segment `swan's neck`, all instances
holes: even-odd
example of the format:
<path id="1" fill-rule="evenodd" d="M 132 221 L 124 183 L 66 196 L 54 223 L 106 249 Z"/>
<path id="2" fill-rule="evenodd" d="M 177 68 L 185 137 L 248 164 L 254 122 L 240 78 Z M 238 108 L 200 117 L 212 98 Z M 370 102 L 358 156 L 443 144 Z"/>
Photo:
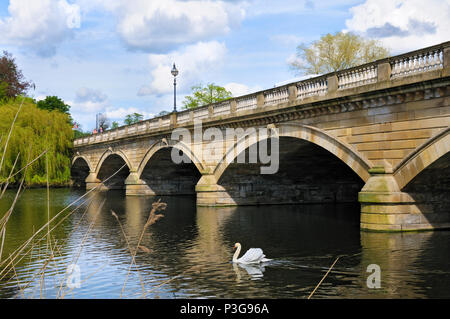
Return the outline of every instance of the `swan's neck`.
<path id="1" fill-rule="evenodd" d="M 237 245 L 237 248 L 233 256 L 233 262 L 236 262 L 240 253 L 241 249 L 241 245 Z"/>

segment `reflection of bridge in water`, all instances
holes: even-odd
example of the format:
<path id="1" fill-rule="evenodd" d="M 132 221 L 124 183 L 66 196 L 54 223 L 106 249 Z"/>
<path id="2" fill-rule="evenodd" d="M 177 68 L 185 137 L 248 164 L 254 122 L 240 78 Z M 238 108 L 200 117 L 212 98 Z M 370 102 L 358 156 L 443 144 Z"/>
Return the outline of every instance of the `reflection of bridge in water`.
<path id="1" fill-rule="evenodd" d="M 354 227 L 357 221 L 350 205 L 329 205 L 329 210 L 335 211 L 332 215 L 320 205 L 285 206 L 281 221 L 279 213 L 269 212 L 278 206 L 267 206 L 263 209 L 254 207 L 196 207 L 188 204 L 186 199 L 166 198 L 169 203 L 165 218 L 149 229 L 142 243 L 151 250 L 150 254 L 139 253 L 136 261 L 148 288 L 153 287 L 147 280 L 157 273 L 161 279 L 179 277 L 157 292 L 171 297 L 171 291 L 180 296 L 211 296 L 227 298 L 278 296 L 280 292 L 287 289 L 286 296 L 295 297 L 308 296 L 336 256 L 342 253 L 354 257 L 342 257 L 316 296 L 332 296 L 346 298 L 388 298 L 405 297 L 409 298 L 428 297 L 423 285 L 426 274 L 434 269 L 445 269 L 444 265 L 427 265 L 431 259 L 426 256 L 427 247 L 434 245 L 440 232 L 431 232 L 404 234 L 394 234 L 363 232 Z M 145 222 L 153 197 L 127 197 L 118 212 L 126 233 L 134 246 Z M 233 245 L 236 240 L 244 242 L 244 251 L 251 247 L 263 247 L 268 257 L 274 258 L 273 264 L 269 263 L 262 274 L 264 280 L 250 280 L 260 277 L 232 264 Z M 117 250 L 126 244 L 117 234 L 118 226 L 105 207 L 96 224 L 99 230 L 91 237 L 100 242 L 113 243 Z M 381 289 L 370 289 L 366 288 L 367 267 L 370 263 L 381 266 Z M 88 214 L 93 215 L 97 213 L 95 206 L 91 206 Z M 112 230 L 105 234 L 106 227 Z M 129 258 L 124 258 L 125 265 Z M 295 251 L 295 257 L 290 256 Z"/>
<path id="2" fill-rule="evenodd" d="M 174 113 L 74 141 L 76 155 L 73 160 L 72 173 L 77 184 L 92 188 L 126 164 L 103 188 L 125 188 L 127 195 L 147 195 L 196 194 L 198 206 L 221 206 L 288 203 L 324 203 L 361 202 L 361 229 L 394 231 L 445 228 L 450 227 L 450 199 L 447 195 L 450 185 L 448 176 L 450 161 L 449 149 L 450 85 L 450 42 L 330 74 L 240 97 L 196 109 Z M 244 151 L 248 159 L 251 146 L 266 143 L 267 136 L 259 135 L 254 138 L 233 136 L 197 144 L 187 141 L 180 143 L 171 139 L 171 130 L 182 127 L 194 131 L 194 120 L 201 120 L 204 129 L 218 127 L 224 132 L 228 128 L 275 128 L 278 134 L 280 167 L 276 174 L 260 174 L 261 162 L 244 164 L 226 161 L 227 156 L 235 158 Z M 174 164 L 171 159 L 171 150 L 174 146 L 192 163 Z M 213 146 L 216 158 L 204 158 L 197 150 L 206 145 Z"/>

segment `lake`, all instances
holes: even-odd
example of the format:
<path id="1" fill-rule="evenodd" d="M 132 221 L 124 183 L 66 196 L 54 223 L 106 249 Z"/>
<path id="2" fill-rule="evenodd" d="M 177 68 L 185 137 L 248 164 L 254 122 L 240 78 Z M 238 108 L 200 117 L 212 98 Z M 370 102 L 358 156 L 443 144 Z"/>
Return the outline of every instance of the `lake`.
<path id="1" fill-rule="evenodd" d="M 43 189 L 27 189 L 20 197 L 7 224 L 0 271 L 0 298 L 7 298 L 161 298 L 307 298 L 335 260 L 340 257 L 332 270 L 314 294 L 313 298 L 450 298 L 450 231 L 399 233 L 361 232 L 359 228 L 359 205 L 280 205 L 213 208 L 195 206 L 195 197 L 183 196 L 161 197 L 168 207 L 162 213 L 165 217 L 147 229 L 142 236 L 141 246 L 131 267 L 132 255 L 129 248 L 134 252 L 153 203 L 160 197 L 128 197 L 121 190 L 90 194 L 59 215 L 51 225 L 59 224 L 51 233 L 50 239 L 45 232 L 39 233 L 14 262 L 14 267 L 5 268 L 5 260 L 23 243 L 47 222 L 49 212 L 51 218 L 82 195 L 84 191 L 69 189 L 50 189 L 50 213 L 47 207 L 47 191 Z M 241 256 L 248 248 L 259 247 L 271 261 L 259 266 L 242 266 L 231 263 L 236 241 L 242 244 Z M 368 265 L 378 265 L 380 270 L 380 288 L 368 288 L 367 281 L 369 276 Z M 8 190 L 0 203 L 0 216 L 8 210 L 15 196 L 15 190 Z"/>

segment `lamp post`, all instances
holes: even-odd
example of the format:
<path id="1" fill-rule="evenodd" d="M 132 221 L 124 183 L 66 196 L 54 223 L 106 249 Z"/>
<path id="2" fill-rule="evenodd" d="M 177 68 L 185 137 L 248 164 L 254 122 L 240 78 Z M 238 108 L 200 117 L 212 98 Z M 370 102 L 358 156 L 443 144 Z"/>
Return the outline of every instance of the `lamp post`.
<path id="1" fill-rule="evenodd" d="M 177 112 L 176 107 L 176 77 L 178 74 L 179 73 L 177 69 L 176 68 L 175 63 L 174 63 L 172 68 L 171 73 L 174 77 L 174 112 Z"/>

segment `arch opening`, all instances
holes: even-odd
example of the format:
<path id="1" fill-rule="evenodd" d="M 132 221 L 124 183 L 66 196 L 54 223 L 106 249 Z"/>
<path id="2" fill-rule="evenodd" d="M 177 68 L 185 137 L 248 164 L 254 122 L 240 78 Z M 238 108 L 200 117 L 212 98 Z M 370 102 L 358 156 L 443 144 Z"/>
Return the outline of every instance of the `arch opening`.
<path id="1" fill-rule="evenodd" d="M 85 189 L 86 187 L 86 183 L 85 181 L 89 174 L 90 170 L 90 168 L 87 162 L 84 158 L 80 157 L 76 158 L 71 167 L 71 173 L 72 187 L 77 188 Z"/>
<path id="2" fill-rule="evenodd" d="M 140 176 L 140 179 L 145 182 L 150 190 L 148 193 L 159 195 L 195 195 L 195 186 L 200 178 L 201 175 L 194 163 L 190 162 L 188 157 L 182 150 L 178 150 L 183 159 L 183 162 L 179 164 L 173 162 L 171 157 L 172 147 L 164 147 L 155 152 L 145 165 Z"/>
<path id="3" fill-rule="evenodd" d="M 236 163 L 236 160 L 227 167 L 217 183 L 224 188 L 230 198 L 230 204 L 245 205 L 272 204 L 328 203 L 358 203 L 358 194 L 365 182 L 347 165 L 333 154 L 321 147 L 308 141 L 293 137 L 279 137 L 279 170 L 274 174 L 260 174 L 260 167 L 265 166 L 259 161 L 253 164 L 248 163 L 250 148 L 244 150 L 246 163 Z M 271 143 L 267 143 L 269 151 Z M 261 140 L 258 144 L 258 149 L 260 148 Z"/>
<path id="4" fill-rule="evenodd" d="M 424 169 L 411 180 L 407 185 L 403 187 L 402 191 L 407 193 L 414 199 L 415 203 L 423 214 L 427 222 L 437 227 L 437 224 L 450 223 L 450 197 L 448 196 L 450 187 L 450 151 Z"/>
<path id="5" fill-rule="evenodd" d="M 108 179 L 105 183 L 103 189 L 125 189 L 125 179 L 129 176 L 130 172 L 128 165 L 127 165 L 118 172 L 117 171 L 126 163 L 122 157 L 116 154 L 109 154 L 101 164 L 101 166 L 97 174 L 97 178 L 102 181 Z M 115 175 L 112 177 L 110 176 Z"/>

